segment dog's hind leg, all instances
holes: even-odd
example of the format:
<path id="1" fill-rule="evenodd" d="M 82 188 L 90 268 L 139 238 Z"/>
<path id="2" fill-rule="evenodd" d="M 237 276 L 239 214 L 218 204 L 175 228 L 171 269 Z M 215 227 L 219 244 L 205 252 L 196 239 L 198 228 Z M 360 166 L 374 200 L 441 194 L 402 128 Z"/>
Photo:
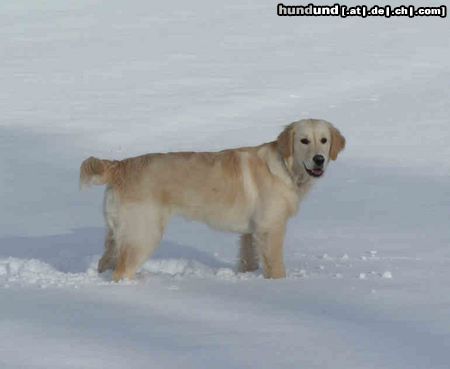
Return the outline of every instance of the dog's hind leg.
<path id="1" fill-rule="evenodd" d="M 97 271 L 101 273 L 107 270 L 115 268 L 117 256 L 117 244 L 115 240 L 115 229 L 117 228 L 118 218 L 118 202 L 113 190 L 111 187 L 108 187 L 105 192 L 104 201 L 104 214 L 107 231 L 105 241 L 105 250 L 103 255 L 99 261 Z"/>
<path id="2" fill-rule="evenodd" d="M 152 234 L 147 240 L 139 242 L 136 240 L 125 240 L 118 246 L 118 252 L 117 261 L 113 275 L 113 280 L 117 282 L 118 281 L 125 278 L 132 279 L 134 278 L 135 274 L 142 265 L 151 255 L 155 251 L 159 244 L 161 238 L 161 234 Z"/>
<path id="3" fill-rule="evenodd" d="M 113 235 L 113 231 L 108 228 L 107 233 L 105 240 L 105 250 L 103 255 L 98 263 L 98 273 L 102 273 L 107 270 L 111 270 L 115 268 L 117 255 L 116 244 Z"/>
<path id="4" fill-rule="evenodd" d="M 119 233 L 116 238 L 117 246 L 117 261 L 113 276 L 113 281 L 118 281 L 124 278 L 133 279 L 137 271 L 148 258 L 149 258 L 159 245 L 166 224 L 167 218 L 148 207 L 136 205 L 127 209 L 124 213 L 125 224 L 119 225 Z"/>
<path id="5" fill-rule="evenodd" d="M 113 274 L 113 280 L 117 282 L 125 278 L 129 279 L 133 279 L 137 271 L 150 255 L 151 251 L 143 245 L 138 244 L 130 242 L 126 242 L 120 246 L 117 260 L 117 264 Z"/>
<path id="6" fill-rule="evenodd" d="M 258 251 L 255 244 L 253 234 L 242 234 L 240 240 L 240 250 L 238 270 L 242 273 L 254 271 L 259 268 L 259 256 Z"/>

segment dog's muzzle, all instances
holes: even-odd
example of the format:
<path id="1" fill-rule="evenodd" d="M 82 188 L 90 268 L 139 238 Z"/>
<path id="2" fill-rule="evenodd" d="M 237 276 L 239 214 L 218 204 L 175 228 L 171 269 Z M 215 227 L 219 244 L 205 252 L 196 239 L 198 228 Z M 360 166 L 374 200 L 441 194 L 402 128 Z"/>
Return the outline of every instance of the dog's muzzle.
<path id="1" fill-rule="evenodd" d="M 306 172 L 311 176 L 317 178 L 322 176 L 323 175 L 324 171 L 323 167 L 314 167 L 313 169 L 309 169 L 303 162 Z"/>

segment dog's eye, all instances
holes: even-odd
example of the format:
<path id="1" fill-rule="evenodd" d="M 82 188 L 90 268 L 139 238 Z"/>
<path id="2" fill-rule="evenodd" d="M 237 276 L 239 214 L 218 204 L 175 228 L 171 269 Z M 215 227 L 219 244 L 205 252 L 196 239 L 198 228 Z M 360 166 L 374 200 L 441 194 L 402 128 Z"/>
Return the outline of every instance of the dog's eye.
<path id="1" fill-rule="evenodd" d="M 322 144 L 324 144 L 328 141 L 327 140 L 326 138 L 322 138 L 321 141 Z"/>
<path id="2" fill-rule="evenodd" d="M 300 140 L 300 142 L 306 145 L 310 143 L 310 141 L 306 138 L 304 138 Z"/>

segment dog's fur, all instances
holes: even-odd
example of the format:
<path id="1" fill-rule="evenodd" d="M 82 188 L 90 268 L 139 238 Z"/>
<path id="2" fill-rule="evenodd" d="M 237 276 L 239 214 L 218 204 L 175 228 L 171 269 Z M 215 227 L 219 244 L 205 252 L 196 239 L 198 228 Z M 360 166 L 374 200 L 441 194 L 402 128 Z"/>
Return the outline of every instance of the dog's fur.
<path id="1" fill-rule="evenodd" d="M 80 185 L 106 184 L 104 207 L 107 230 L 104 254 L 98 264 L 98 272 L 113 269 L 113 279 L 132 278 L 143 263 L 157 248 L 169 218 L 176 215 L 203 222 L 217 229 L 241 233 L 239 270 L 243 272 L 256 270 L 262 258 L 264 277 L 269 278 L 285 278 L 285 269 L 283 261 L 283 241 L 288 219 L 297 212 L 299 202 L 316 180 L 315 174 L 321 175 L 330 160 L 335 160 L 345 145 L 345 139 L 331 123 L 321 120 L 309 119 L 295 122 L 287 126 L 275 141 L 252 147 L 246 147 L 215 152 L 185 152 L 149 154 L 120 161 L 101 160 L 91 157 L 82 163 L 80 171 Z M 322 169 L 315 170 L 314 155 L 323 155 L 325 162 Z M 305 144 L 305 138 L 311 142 Z"/>

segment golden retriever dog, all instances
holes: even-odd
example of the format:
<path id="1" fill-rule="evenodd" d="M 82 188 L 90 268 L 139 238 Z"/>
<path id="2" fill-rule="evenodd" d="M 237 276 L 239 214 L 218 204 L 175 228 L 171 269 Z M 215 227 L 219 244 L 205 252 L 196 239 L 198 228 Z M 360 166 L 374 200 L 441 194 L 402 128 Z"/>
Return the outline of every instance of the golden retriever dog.
<path id="1" fill-rule="evenodd" d="M 331 123 L 323 120 L 307 119 L 291 123 L 281 133 L 275 141 L 252 147 L 245 147 L 215 152 L 190 152 L 154 153 L 118 161 L 104 160 L 91 157 L 83 162 L 80 169 L 80 186 L 92 184 L 107 185 L 104 201 L 104 212 L 107 228 L 104 254 L 98 263 L 98 272 L 113 269 L 113 280 L 118 281 L 124 278 L 132 279 L 140 267 L 158 246 L 167 223 L 172 216 L 179 215 L 189 219 L 203 222 L 216 229 L 241 233 L 239 271 L 244 272 L 257 270 L 261 258 L 265 278 L 282 278 L 286 275 L 283 257 L 283 243 L 288 219 L 296 214 L 299 203 L 318 178 L 322 176 L 330 160 L 335 160 L 345 145 L 345 139 Z"/>

